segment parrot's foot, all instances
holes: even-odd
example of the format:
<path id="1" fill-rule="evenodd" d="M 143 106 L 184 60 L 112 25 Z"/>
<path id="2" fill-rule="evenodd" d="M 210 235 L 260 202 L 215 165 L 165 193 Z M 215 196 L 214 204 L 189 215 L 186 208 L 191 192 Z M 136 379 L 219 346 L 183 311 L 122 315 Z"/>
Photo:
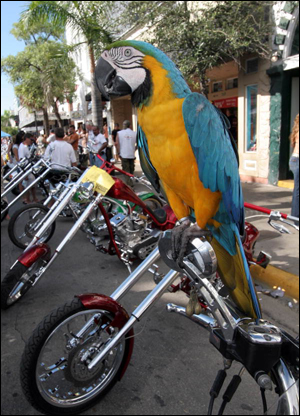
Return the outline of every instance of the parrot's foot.
<path id="1" fill-rule="evenodd" d="M 196 238 L 211 236 L 213 234 L 208 230 L 204 230 L 200 228 L 197 224 L 190 226 L 191 224 L 190 220 L 187 219 L 180 225 L 176 227 L 172 230 L 172 256 L 175 261 L 181 266 L 182 266 L 183 259 L 186 254 L 187 249 L 189 242 L 193 241 Z"/>

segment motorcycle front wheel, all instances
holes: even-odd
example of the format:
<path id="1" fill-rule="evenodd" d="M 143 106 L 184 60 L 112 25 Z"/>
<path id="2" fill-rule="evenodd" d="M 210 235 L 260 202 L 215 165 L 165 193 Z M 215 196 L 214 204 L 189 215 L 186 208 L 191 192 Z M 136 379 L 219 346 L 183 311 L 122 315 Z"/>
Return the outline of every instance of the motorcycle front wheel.
<path id="1" fill-rule="evenodd" d="M 31 241 L 38 230 L 42 221 L 47 214 L 50 209 L 41 204 L 30 204 L 30 205 L 23 207 L 14 213 L 11 218 L 9 222 L 8 229 L 8 233 L 10 238 L 14 245 L 20 248 L 25 249 Z M 39 241 L 44 242 L 49 241 L 53 235 L 55 230 L 55 222 L 53 222 L 47 230 Z"/>
<path id="2" fill-rule="evenodd" d="M 54 311 L 44 319 L 32 335 L 26 345 L 21 362 L 21 383 L 24 394 L 31 405 L 42 413 L 59 415 L 78 414 L 94 405 L 114 386 L 126 364 L 129 352 L 129 341 L 125 339 L 112 349 L 105 359 L 97 364 L 93 369 L 89 370 L 87 365 L 104 345 L 106 341 L 118 332 L 118 328 L 111 328 L 111 323 L 115 315 L 107 310 L 93 309 L 86 309 L 78 297 Z"/>
<path id="3" fill-rule="evenodd" d="M 38 273 L 40 269 L 45 264 L 45 260 L 40 257 L 33 265 L 29 267 L 25 266 L 21 263 L 17 262 L 11 270 L 6 275 L 1 283 L 1 309 L 6 309 L 15 303 L 32 287 Z"/>

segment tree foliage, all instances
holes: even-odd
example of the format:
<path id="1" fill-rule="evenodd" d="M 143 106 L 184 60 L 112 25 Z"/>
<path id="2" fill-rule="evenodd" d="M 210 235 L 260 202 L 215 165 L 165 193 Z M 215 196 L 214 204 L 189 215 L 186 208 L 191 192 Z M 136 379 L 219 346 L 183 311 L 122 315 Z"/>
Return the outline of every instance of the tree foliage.
<path id="1" fill-rule="evenodd" d="M 67 25 L 73 30 L 74 36 L 83 35 L 88 47 L 90 60 L 91 74 L 91 90 L 93 110 L 93 122 L 101 128 L 102 124 L 102 115 L 101 96 L 96 87 L 94 74 L 95 68 L 95 54 L 99 53 L 107 44 L 111 43 L 112 39 L 111 33 L 112 23 L 108 16 L 112 7 L 115 2 L 111 1 L 31 1 L 27 10 L 23 12 L 21 19 L 23 26 L 28 28 L 32 25 L 41 24 L 46 24 L 58 30 L 65 29 Z"/>
<path id="2" fill-rule="evenodd" d="M 17 134 L 18 130 L 18 128 L 16 127 L 12 127 L 10 120 L 14 118 L 13 117 L 10 112 L 11 111 L 5 110 L 4 111 L 3 115 L 1 115 L 1 130 L 7 133 L 12 136 Z"/>
<path id="3" fill-rule="evenodd" d="M 151 28 L 147 33 L 145 39 L 156 45 L 168 54 L 175 60 L 185 77 L 199 76 L 203 82 L 206 70 L 234 59 L 240 65 L 240 58 L 246 53 L 255 53 L 264 58 L 269 57 L 271 52 L 268 41 L 268 37 L 271 32 L 271 15 L 272 1 L 219 1 L 209 2 L 203 1 L 199 2 L 175 1 L 140 1 L 129 1 L 127 9 L 121 18 L 129 25 L 147 26 Z"/>
<path id="4" fill-rule="evenodd" d="M 69 47 L 62 42 L 49 39 L 52 37 L 58 38 L 62 35 L 63 31 L 54 31 L 49 25 L 41 24 L 36 24 L 31 26 L 31 31 L 27 31 L 22 22 L 14 25 L 13 33 L 20 39 L 26 40 L 27 45 L 23 51 L 14 56 L 11 55 L 1 61 L 1 67 L 2 71 L 7 73 L 11 81 L 15 88 L 16 95 L 21 98 L 22 104 L 31 110 L 42 110 L 46 112 L 47 107 L 53 106 L 57 115 L 59 122 L 61 122 L 60 117 L 57 111 L 57 102 L 62 102 L 66 99 L 71 100 L 75 92 L 76 72 L 76 65 L 69 55 Z M 47 131 L 47 121 L 45 119 L 45 126 Z"/>

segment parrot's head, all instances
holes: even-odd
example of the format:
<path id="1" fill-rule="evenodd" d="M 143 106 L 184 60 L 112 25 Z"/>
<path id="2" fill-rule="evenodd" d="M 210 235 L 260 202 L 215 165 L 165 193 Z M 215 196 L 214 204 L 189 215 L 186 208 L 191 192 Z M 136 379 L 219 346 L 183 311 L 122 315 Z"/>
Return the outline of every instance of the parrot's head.
<path id="1" fill-rule="evenodd" d="M 162 65 L 168 72 L 170 79 L 183 78 L 173 62 L 161 51 L 149 43 L 138 41 L 120 41 L 112 44 L 102 53 L 97 63 L 95 71 L 95 76 L 97 85 L 103 97 L 107 99 L 129 95 L 131 95 L 132 103 L 137 106 L 146 102 L 151 95 L 152 87 L 152 78 L 149 69 L 144 66 L 145 57 L 150 56 Z"/>

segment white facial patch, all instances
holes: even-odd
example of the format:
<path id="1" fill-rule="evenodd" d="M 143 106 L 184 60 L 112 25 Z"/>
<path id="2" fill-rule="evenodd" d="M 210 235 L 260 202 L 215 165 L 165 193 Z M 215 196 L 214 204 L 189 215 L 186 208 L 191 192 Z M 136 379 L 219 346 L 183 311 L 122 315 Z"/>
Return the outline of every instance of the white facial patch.
<path id="1" fill-rule="evenodd" d="M 128 46 L 121 47 L 113 48 L 108 51 L 104 51 L 101 56 L 104 59 L 116 70 L 118 76 L 120 76 L 131 88 L 133 93 L 145 80 L 146 76 L 146 72 L 142 65 L 144 54 L 132 47 Z"/>

